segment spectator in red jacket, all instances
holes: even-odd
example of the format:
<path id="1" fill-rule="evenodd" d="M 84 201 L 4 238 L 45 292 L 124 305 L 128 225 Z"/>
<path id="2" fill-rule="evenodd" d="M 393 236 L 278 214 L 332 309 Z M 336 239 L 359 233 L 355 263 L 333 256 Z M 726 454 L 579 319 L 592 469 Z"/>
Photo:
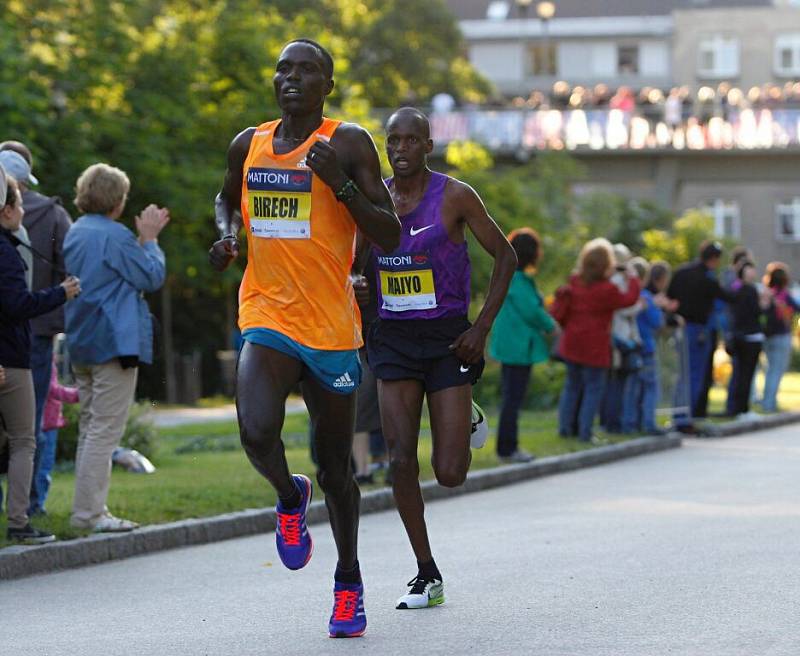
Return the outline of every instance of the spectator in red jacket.
<path id="1" fill-rule="evenodd" d="M 628 272 L 629 279 L 627 291 L 623 292 L 609 280 L 616 266 L 612 245 L 608 240 L 600 238 L 588 242 L 581 251 L 577 271 L 558 295 L 559 318 L 564 331 L 559 344 L 559 355 L 567 365 L 567 379 L 559 401 L 559 434 L 564 437 L 576 436 L 582 441 L 593 441 L 592 428 L 602 395 L 608 370 L 611 365 L 611 325 L 613 314 L 616 310 L 633 305 L 639 299 L 640 285 L 634 272 Z"/>

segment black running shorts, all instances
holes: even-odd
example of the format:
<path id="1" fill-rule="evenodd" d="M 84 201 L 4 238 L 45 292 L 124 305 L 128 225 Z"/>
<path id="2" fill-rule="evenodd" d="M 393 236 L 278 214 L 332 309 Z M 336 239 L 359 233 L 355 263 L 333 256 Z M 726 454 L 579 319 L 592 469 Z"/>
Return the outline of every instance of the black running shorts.
<path id="1" fill-rule="evenodd" d="M 435 392 L 443 389 L 476 383 L 483 372 L 485 361 L 470 365 L 457 358 L 450 349 L 455 340 L 472 325 L 465 317 L 446 317 L 438 319 L 393 320 L 377 319 L 370 328 L 367 338 L 367 349 L 369 365 L 378 380 L 403 380 L 412 379 L 422 381 L 427 392 Z"/>

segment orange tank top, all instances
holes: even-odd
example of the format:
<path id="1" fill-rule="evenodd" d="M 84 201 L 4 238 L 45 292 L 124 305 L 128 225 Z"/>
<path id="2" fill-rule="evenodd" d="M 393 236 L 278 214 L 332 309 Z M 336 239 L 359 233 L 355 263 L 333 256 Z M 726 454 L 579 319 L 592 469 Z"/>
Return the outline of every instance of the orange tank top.
<path id="1" fill-rule="evenodd" d="M 328 142 L 341 122 L 325 118 L 319 128 L 299 147 L 285 154 L 276 154 L 273 149 L 273 136 L 281 120 L 264 123 L 256 129 L 244 164 L 241 210 L 247 232 L 248 260 L 239 294 L 239 326 L 242 331 L 253 328 L 273 329 L 307 347 L 323 350 L 350 350 L 362 347 L 360 315 L 350 277 L 355 247 L 356 225 L 347 208 L 336 199 L 334 192 L 304 164 L 308 150 L 319 138 Z"/>

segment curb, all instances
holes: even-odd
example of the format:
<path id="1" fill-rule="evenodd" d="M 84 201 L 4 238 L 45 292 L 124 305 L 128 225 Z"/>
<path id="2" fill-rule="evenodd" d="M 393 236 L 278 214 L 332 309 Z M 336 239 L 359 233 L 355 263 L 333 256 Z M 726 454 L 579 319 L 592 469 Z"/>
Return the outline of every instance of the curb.
<path id="1" fill-rule="evenodd" d="M 718 438 L 735 436 L 750 432 L 780 427 L 800 422 L 800 412 L 784 412 L 773 415 L 763 416 L 755 419 L 730 421 L 720 424 L 705 423 L 702 427 L 702 434 L 695 436 L 701 439 L 706 438 Z"/>
<path id="2" fill-rule="evenodd" d="M 252 509 L 207 518 L 182 520 L 176 522 L 148 526 L 129 533 L 98 535 L 40 546 L 13 546 L 0 550 L 0 580 L 17 578 L 115 560 L 187 546 L 203 544 L 275 531 L 276 518 L 274 509 Z M 666 437 L 646 437 L 578 452 L 538 459 L 531 463 L 507 465 L 471 472 L 464 484 L 456 488 L 440 487 L 436 481 L 422 482 L 421 487 L 426 501 L 452 497 L 550 475 L 598 465 L 681 446 L 681 435 L 670 435 Z M 364 493 L 361 500 L 361 514 L 367 514 L 394 508 L 394 502 L 391 489 L 387 488 Z M 322 500 L 311 504 L 307 516 L 308 524 L 327 522 L 327 510 Z"/>

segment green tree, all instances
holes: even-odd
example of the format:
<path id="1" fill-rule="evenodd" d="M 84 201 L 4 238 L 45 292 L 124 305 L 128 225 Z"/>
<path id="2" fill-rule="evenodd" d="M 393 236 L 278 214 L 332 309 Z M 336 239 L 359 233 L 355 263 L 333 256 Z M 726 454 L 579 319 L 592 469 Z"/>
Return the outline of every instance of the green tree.
<path id="1" fill-rule="evenodd" d="M 690 209 L 674 222 L 672 228 L 667 230 L 659 229 L 648 230 L 641 236 L 644 243 L 643 256 L 652 261 L 663 260 L 674 266 L 680 265 L 697 257 L 701 245 L 703 241 L 714 238 L 714 222 L 712 217 L 698 209 Z M 723 246 L 727 249 L 736 245 L 735 241 L 728 239 L 722 239 Z"/>
<path id="2" fill-rule="evenodd" d="M 212 201 L 222 179 L 226 148 L 236 132 L 279 115 L 272 91 L 273 63 L 282 46 L 293 37 L 308 36 L 328 46 L 336 60 L 336 88 L 328 106 L 331 116 L 365 121 L 374 106 L 390 107 L 413 100 L 423 102 L 440 90 L 469 100 L 479 99 L 488 86 L 464 61 L 456 23 L 441 0 L 388 1 L 366 0 L 164 0 L 9 0 L 0 19 L 0 113 L 3 118 L 3 138 L 18 138 L 31 145 L 43 192 L 62 196 L 69 208 L 77 175 L 89 164 L 104 160 L 127 171 L 133 183 L 124 221 L 131 225 L 133 215 L 150 201 L 170 207 L 172 222 L 161 240 L 168 257 L 169 278 L 166 290 L 150 301 L 156 315 L 171 308 L 172 335 L 177 352 L 202 351 L 207 389 L 216 382 L 215 350 L 226 347 L 241 267 L 218 277 L 206 265 L 206 251 L 214 236 Z M 142 375 L 142 390 L 154 397 L 163 396 L 163 371 L 157 366 Z M 367 127 L 377 129 L 374 119 Z"/>

